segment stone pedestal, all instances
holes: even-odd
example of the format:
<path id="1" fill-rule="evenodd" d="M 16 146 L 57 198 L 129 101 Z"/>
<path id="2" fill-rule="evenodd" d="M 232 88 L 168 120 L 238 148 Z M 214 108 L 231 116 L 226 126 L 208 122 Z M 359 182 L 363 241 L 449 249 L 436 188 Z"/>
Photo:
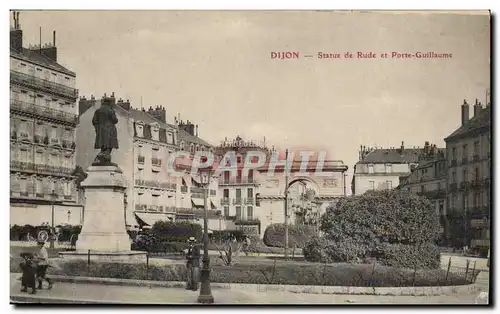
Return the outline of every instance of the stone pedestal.
<path id="1" fill-rule="evenodd" d="M 123 259 L 127 260 L 139 258 L 145 258 L 146 252 L 141 252 L 131 251 L 131 241 L 126 231 L 124 203 L 124 192 L 126 188 L 126 182 L 121 170 L 115 166 L 92 166 L 88 168 L 88 177 L 80 184 L 85 190 L 86 203 L 84 210 L 84 222 L 76 244 L 76 252 L 61 252 L 60 254 L 63 258 L 74 259 L 110 259 L 112 260 Z"/>

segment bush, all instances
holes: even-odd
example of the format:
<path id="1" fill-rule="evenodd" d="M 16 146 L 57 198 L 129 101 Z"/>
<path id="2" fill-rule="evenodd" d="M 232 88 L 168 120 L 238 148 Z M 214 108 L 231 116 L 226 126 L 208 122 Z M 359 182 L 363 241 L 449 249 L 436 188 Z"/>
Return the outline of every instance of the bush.
<path id="1" fill-rule="evenodd" d="M 296 247 L 302 248 L 311 237 L 315 234 L 313 229 L 311 226 L 301 225 L 289 225 L 288 228 L 288 244 L 289 248 Z M 271 247 L 285 247 L 285 224 L 272 224 L 267 227 L 265 231 L 263 240 L 265 245 Z"/>
<path id="2" fill-rule="evenodd" d="M 382 266 L 375 266 L 375 272 L 372 265 L 361 265 L 339 264 L 334 265 L 320 264 L 308 264 L 293 262 L 263 264 L 255 263 L 237 264 L 233 266 L 211 265 L 210 281 L 220 283 L 275 284 L 300 285 L 345 286 L 365 286 L 388 287 L 411 286 L 461 285 L 470 283 L 472 275 L 467 282 L 463 274 L 450 273 L 446 280 L 446 271 L 441 269 L 413 272 L 415 271 Z M 165 266 L 138 264 L 100 262 L 74 261 L 69 260 L 60 264 L 58 268 L 52 268 L 50 274 L 68 276 L 80 276 L 163 281 L 186 281 L 186 267 L 182 264 L 173 264 Z M 11 262 L 10 272 L 20 272 L 19 265 Z M 475 271 L 476 276 L 480 271 Z"/>
<path id="3" fill-rule="evenodd" d="M 214 230 L 212 234 L 210 236 L 211 240 L 215 242 L 223 242 L 228 241 L 232 236 L 236 237 L 236 240 L 240 242 L 244 240 L 245 236 L 241 230 Z"/>
<path id="4" fill-rule="evenodd" d="M 337 203 L 328 207 L 325 213 L 321 218 L 321 228 L 327 241 L 315 244 L 322 244 L 325 251 L 323 255 L 327 254 L 330 261 L 350 262 L 354 260 L 361 260 L 375 257 L 384 264 L 400 266 L 408 265 L 412 263 L 424 267 L 439 267 L 439 263 L 436 264 L 436 251 L 439 261 L 439 253 L 435 244 L 439 236 L 439 220 L 435 210 L 427 198 L 413 195 L 400 190 L 386 190 L 382 191 L 371 191 L 359 196 L 353 196 L 339 199 Z M 311 258 L 317 258 L 322 256 L 317 254 L 310 254 Z M 314 242 L 310 244 L 314 248 Z"/>
<path id="5" fill-rule="evenodd" d="M 377 259 L 384 265 L 400 268 L 434 269 L 440 267 L 441 260 L 440 259 L 440 252 L 439 247 L 433 244 L 425 244 L 420 246 L 414 245 L 395 244 L 383 243 L 379 247 L 377 251 L 379 255 Z"/>
<path id="6" fill-rule="evenodd" d="M 197 239 L 202 239 L 202 230 L 201 225 L 195 223 L 185 222 L 158 221 L 152 226 L 151 232 L 154 236 L 159 242 L 186 242 L 190 237 L 194 237 Z"/>

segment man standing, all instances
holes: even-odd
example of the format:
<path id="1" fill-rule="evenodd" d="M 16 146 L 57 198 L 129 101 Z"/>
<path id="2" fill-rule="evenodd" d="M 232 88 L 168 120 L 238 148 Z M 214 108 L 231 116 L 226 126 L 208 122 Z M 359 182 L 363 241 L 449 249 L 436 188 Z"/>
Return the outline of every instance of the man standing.
<path id="1" fill-rule="evenodd" d="M 187 276 L 186 289 L 196 291 L 198 290 L 199 275 L 200 259 L 201 254 L 200 251 L 200 247 L 194 242 L 196 241 L 194 237 L 190 237 L 188 241 L 188 248 L 186 256 L 187 262 L 186 267 L 187 265 Z"/>
<path id="2" fill-rule="evenodd" d="M 41 241 L 37 242 L 39 248 L 39 252 L 36 254 L 37 268 L 38 289 L 42 289 L 43 280 L 45 279 L 47 282 L 49 286 L 48 287 L 49 290 L 52 289 L 53 285 L 50 279 L 46 277 L 46 273 L 48 266 L 49 268 L 48 259 L 48 253 L 45 247 L 45 242 Z"/>

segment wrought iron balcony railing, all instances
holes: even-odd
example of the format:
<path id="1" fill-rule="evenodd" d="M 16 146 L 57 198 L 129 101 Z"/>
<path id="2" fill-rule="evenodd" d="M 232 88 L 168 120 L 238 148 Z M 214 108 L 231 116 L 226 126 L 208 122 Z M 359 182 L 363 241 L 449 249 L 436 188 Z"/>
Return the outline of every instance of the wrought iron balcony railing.
<path id="1" fill-rule="evenodd" d="M 229 198 L 225 197 L 221 199 L 221 204 L 222 206 L 227 205 L 231 204 L 230 203 L 230 202 Z"/>
<path id="2" fill-rule="evenodd" d="M 157 167 L 161 167 L 161 159 L 157 158 L 152 158 L 151 161 L 152 165 Z"/>
<path id="3" fill-rule="evenodd" d="M 14 83 L 47 91 L 51 93 L 66 97 L 73 99 L 78 99 L 78 90 L 74 88 L 50 81 L 16 71 L 10 69 L 10 82 Z"/>
<path id="4" fill-rule="evenodd" d="M 10 169 L 13 171 L 29 172 L 42 174 L 46 174 L 64 176 L 71 176 L 74 169 L 65 167 L 53 166 L 42 164 L 38 164 L 25 162 L 15 161 L 10 161 Z"/>
<path id="5" fill-rule="evenodd" d="M 140 164 L 144 164 L 145 160 L 145 156 L 143 156 L 139 155 L 138 158 L 138 163 Z"/>
<path id="6" fill-rule="evenodd" d="M 141 186 L 154 188 L 163 189 L 168 189 L 175 190 L 178 184 L 174 183 L 164 182 L 160 182 L 152 180 L 147 180 L 137 179 L 136 178 L 135 183 L 137 186 Z"/>
<path id="7" fill-rule="evenodd" d="M 36 117 L 40 117 L 52 119 L 66 123 L 69 123 L 75 126 L 78 122 L 78 115 L 59 110 L 41 106 L 14 99 L 11 99 L 10 106 L 11 111 L 16 111 L 21 112 L 25 114 L 30 114 Z"/>

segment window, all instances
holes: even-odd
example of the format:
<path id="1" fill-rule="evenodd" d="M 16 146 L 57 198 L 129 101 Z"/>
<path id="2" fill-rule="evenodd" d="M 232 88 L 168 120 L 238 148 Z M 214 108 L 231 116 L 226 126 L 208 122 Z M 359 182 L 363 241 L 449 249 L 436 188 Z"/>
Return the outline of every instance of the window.
<path id="1" fill-rule="evenodd" d="M 452 158 L 450 159 L 455 160 L 456 160 L 456 147 L 452 147 Z"/>
<path id="2" fill-rule="evenodd" d="M 247 219 L 249 220 L 253 220 L 253 206 L 247 206 Z"/>
<path id="3" fill-rule="evenodd" d="M 456 173 L 454 170 L 452 173 L 452 183 L 456 183 Z"/>
<path id="4" fill-rule="evenodd" d="M 388 190 L 391 190 L 392 188 L 392 181 L 386 181 L 386 185 Z"/>
<path id="5" fill-rule="evenodd" d="M 36 180 L 35 193 L 38 194 L 43 194 L 44 190 L 43 192 L 43 181 L 39 179 L 40 180 Z"/>
<path id="6" fill-rule="evenodd" d="M 253 188 L 248 188 L 247 191 L 247 197 L 249 198 L 253 198 Z"/>
<path id="7" fill-rule="evenodd" d="M 480 179 L 480 174 L 479 169 L 477 166 L 475 169 L 474 177 L 476 181 L 479 181 Z"/>
<path id="8" fill-rule="evenodd" d="M 44 163 L 44 159 L 43 156 L 44 158 L 42 151 L 38 151 L 37 153 L 36 151 L 35 162 L 37 164 L 42 164 Z"/>
<path id="9" fill-rule="evenodd" d="M 391 164 L 387 164 L 385 167 L 386 169 L 386 173 L 392 173 L 392 166 Z"/>
<path id="10" fill-rule="evenodd" d="M 423 185 L 421 185 L 420 192 L 423 193 L 425 192 L 425 186 Z"/>
<path id="11" fill-rule="evenodd" d="M 254 170 L 250 169 L 248 171 L 248 181 L 249 183 L 253 183 L 253 176 Z"/>
<path id="12" fill-rule="evenodd" d="M 475 155 L 479 155 L 480 153 L 480 144 L 479 146 L 480 142 L 479 141 L 475 141 L 474 144 L 474 153 Z"/>
<path id="13" fill-rule="evenodd" d="M 229 189 L 224 189 L 223 192 L 223 197 L 225 198 L 229 198 Z"/>
<path id="14" fill-rule="evenodd" d="M 463 171 L 463 176 L 462 181 L 464 182 L 468 181 L 469 177 L 468 179 L 468 171 L 469 170 L 465 169 Z"/>
<path id="15" fill-rule="evenodd" d="M 229 216 L 229 206 L 224 206 L 224 216 L 227 217 Z"/>
<path id="16" fill-rule="evenodd" d="M 242 215 L 241 206 L 236 206 L 236 217 L 237 219 L 241 219 Z"/>
<path id="17" fill-rule="evenodd" d="M 468 145 L 466 144 L 464 145 L 463 146 L 463 156 L 462 154 L 463 159 L 469 158 L 468 157 Z"/>
<path id="18" fill-rule="evenodd" d="M 57 139 L 57 128 L 56 126 L 52 126 L 51 131 L 50 129 L 51 134 L 51 138 L 53 139 Z"/>
<path id="19" fill-rule="evenodd" d="M 242 156 L 237 156 L 237 163 L 241 163 L 242 158 L 240 157 Z"/>
<path id="20" fill-rule="evenodd" d="M 242 179 L 242 170 L 237 170 L 237 183 L 241 183 Z"/>
<path id="21" fill-rule="evenodd" d="M 375 189 L 374 182 L 375 181 L 369 181 L 369 187 L 372 191 L 373 190 Z"/>
<path id="22" fill-rule="evenodd" d="M 236 189 L 236 198 L 237 200 L 241 200 L 241 189 L 237 188 L 239 189 Z"/>
<path id="23" fill-rule="evenodd" d="M 20 187 L 20 191 L 23 192 L 27 192 L 28 186 L 28 182 L 26 178 L 20 178 L 19 183 Z"/>
<path id="24" fill-rule="evenodd" d="M 368 165 L 368 173 L 374 173 L 374 165 Z"/>
<path id="25" fill-rule="evenodd" d="M 228 184 L 230 180 L 230 173 L 229 171 L 225 171 L 224 174 L 224 178 L 223 182 L 224 184 Z"/>
<path id="26" fill-rule="evenodd" d="M 439 181 L 437 184 L 437 189 L 438 191 L 441 190 L 441 184 Z"/>
<path id="27" fill-rule="evenodd" d="M 173 144 L 173 134 L 170 132 L 168 132 L 167 135 L 167 143 L 172 144 Z M 184 147 L 181 147 L 181 151 L 183 148 Z"/>
<path id="28" fill-rule="evenodd" d="M 20 150 L 20 161 L 23 162 L 28 162 L 28 153 L 27 148 L 23 147 L 21 147 Z"/>
<path id="29" fill-rule="evenodd" d="M 183 151 L 184 149 L 184 141 L 181 141 L 180 144 L 180 150 Z"/>

